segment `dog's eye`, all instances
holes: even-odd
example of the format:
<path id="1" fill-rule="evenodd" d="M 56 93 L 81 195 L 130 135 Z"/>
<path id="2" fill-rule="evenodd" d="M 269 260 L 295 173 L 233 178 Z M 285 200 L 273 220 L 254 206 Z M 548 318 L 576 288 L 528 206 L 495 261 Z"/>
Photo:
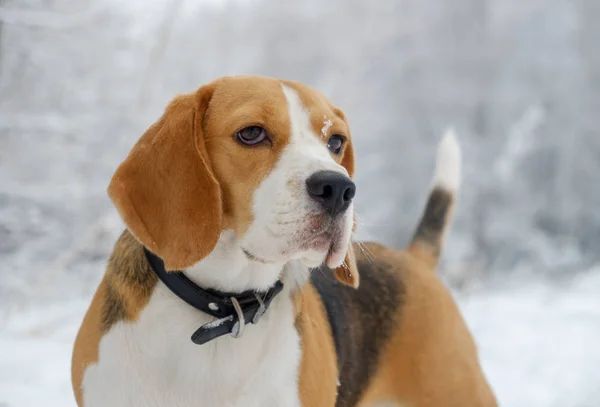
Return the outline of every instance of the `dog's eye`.
<path id="1" fill-rule="evenodd" d="M 237 132 L 237 136 L 238 140 L 244 144 L 248 145 L 252 145 L 260 143 L 266 139 L 266 133 L 264 129 L 258 126 L 251 126 L 243 129 Z"/>
<path id="2" fill-rule="evenodd" d="M 334 134 L 329 138 L 328 143 L 328 149 L 335 154 L 339 154 L 343 146 L 344 142 L 344 137 L 340 135 Z"/>

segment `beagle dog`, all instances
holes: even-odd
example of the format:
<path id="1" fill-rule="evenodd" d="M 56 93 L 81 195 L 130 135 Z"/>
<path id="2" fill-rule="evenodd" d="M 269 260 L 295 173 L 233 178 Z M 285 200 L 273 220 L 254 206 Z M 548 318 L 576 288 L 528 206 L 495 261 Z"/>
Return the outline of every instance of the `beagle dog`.
<path id="1" fill-rule="evenodd" d="M 460 148 L 451 134 L 440 143 L 436 174 L 425 210 L 410 245 L 402 252 L 374 243 L 353 244 L 354 150 L 346 116 L 319 92 L 297 82 L 254 76 L 223 77 L 191 93 L 175 97 L 161 118 L 146 131 L 114 174 L 107 191 L 127 227 L 116 244 L 105 273 L 77 334 L 72 361 L 72 382 L 77 405 L 88 407 L 221 407 L 228 406 L 261 407 L 426 406 L 489 407 L 497 404 L 479 365 L 476 346 L 452 298 L 435 273 L 444 234 L 448 226 L 460 178 Z"/>

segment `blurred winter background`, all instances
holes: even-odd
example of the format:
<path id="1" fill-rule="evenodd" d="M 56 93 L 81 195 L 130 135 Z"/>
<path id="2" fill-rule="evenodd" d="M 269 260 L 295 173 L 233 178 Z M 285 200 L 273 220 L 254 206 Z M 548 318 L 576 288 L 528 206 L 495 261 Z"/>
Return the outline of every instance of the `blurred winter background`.
<path id="1" fill-rule="evenodd" d="M 113 244 L 123 227 L 105 192 L 110 176 L 139 136 L 177 92 L 187 92 L 216 77 L 229 74 L 257 73 L 303 81 L 322 90 L 349 115 L 358 152 L 358 211 L 361 216 L 360 237 L 403 247 L 423 206 L 433 166 L 436 143 L 446 126 L 456 126 L 464 151 L 464 187 L 440 273 L 453 290 L 479 345 L 483 366 L 502 406 L 599 406 L 600 400 L 600 186 L 600 0 L 327 0 L 228 0 L 0 0 L 0 407 L 74 406 L 68 379 L 72 341 Z"/>

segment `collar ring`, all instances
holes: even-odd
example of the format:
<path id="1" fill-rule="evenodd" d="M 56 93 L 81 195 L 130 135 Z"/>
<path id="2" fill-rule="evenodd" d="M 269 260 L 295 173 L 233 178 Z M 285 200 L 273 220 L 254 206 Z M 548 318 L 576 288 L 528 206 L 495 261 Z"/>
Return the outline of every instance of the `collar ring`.
<path id="1" fill-rule="evenodd" d="M 237 320 L 232 329 L 231 334 L 234 338 L 238 338 L 242 336 L 245 326 L 245 318 L 241 307 L 236 297 L 231 297 L 230 299 L 235 310 L 237 315 Z"/>

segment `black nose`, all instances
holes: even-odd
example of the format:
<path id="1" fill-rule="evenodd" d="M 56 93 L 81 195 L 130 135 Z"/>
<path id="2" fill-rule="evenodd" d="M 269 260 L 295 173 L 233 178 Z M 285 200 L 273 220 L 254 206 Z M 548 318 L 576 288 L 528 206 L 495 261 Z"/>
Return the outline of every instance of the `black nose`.
<path id="1" fill-rule="evenodd" d="M 325 209 L 333 215 L 344 212 L 349 206 L 355 194 L 356 187 L 352 180 L 347 175 L 332 171 L 319 171 L 310 176 L 306 182 L 309 195 Z"/>

